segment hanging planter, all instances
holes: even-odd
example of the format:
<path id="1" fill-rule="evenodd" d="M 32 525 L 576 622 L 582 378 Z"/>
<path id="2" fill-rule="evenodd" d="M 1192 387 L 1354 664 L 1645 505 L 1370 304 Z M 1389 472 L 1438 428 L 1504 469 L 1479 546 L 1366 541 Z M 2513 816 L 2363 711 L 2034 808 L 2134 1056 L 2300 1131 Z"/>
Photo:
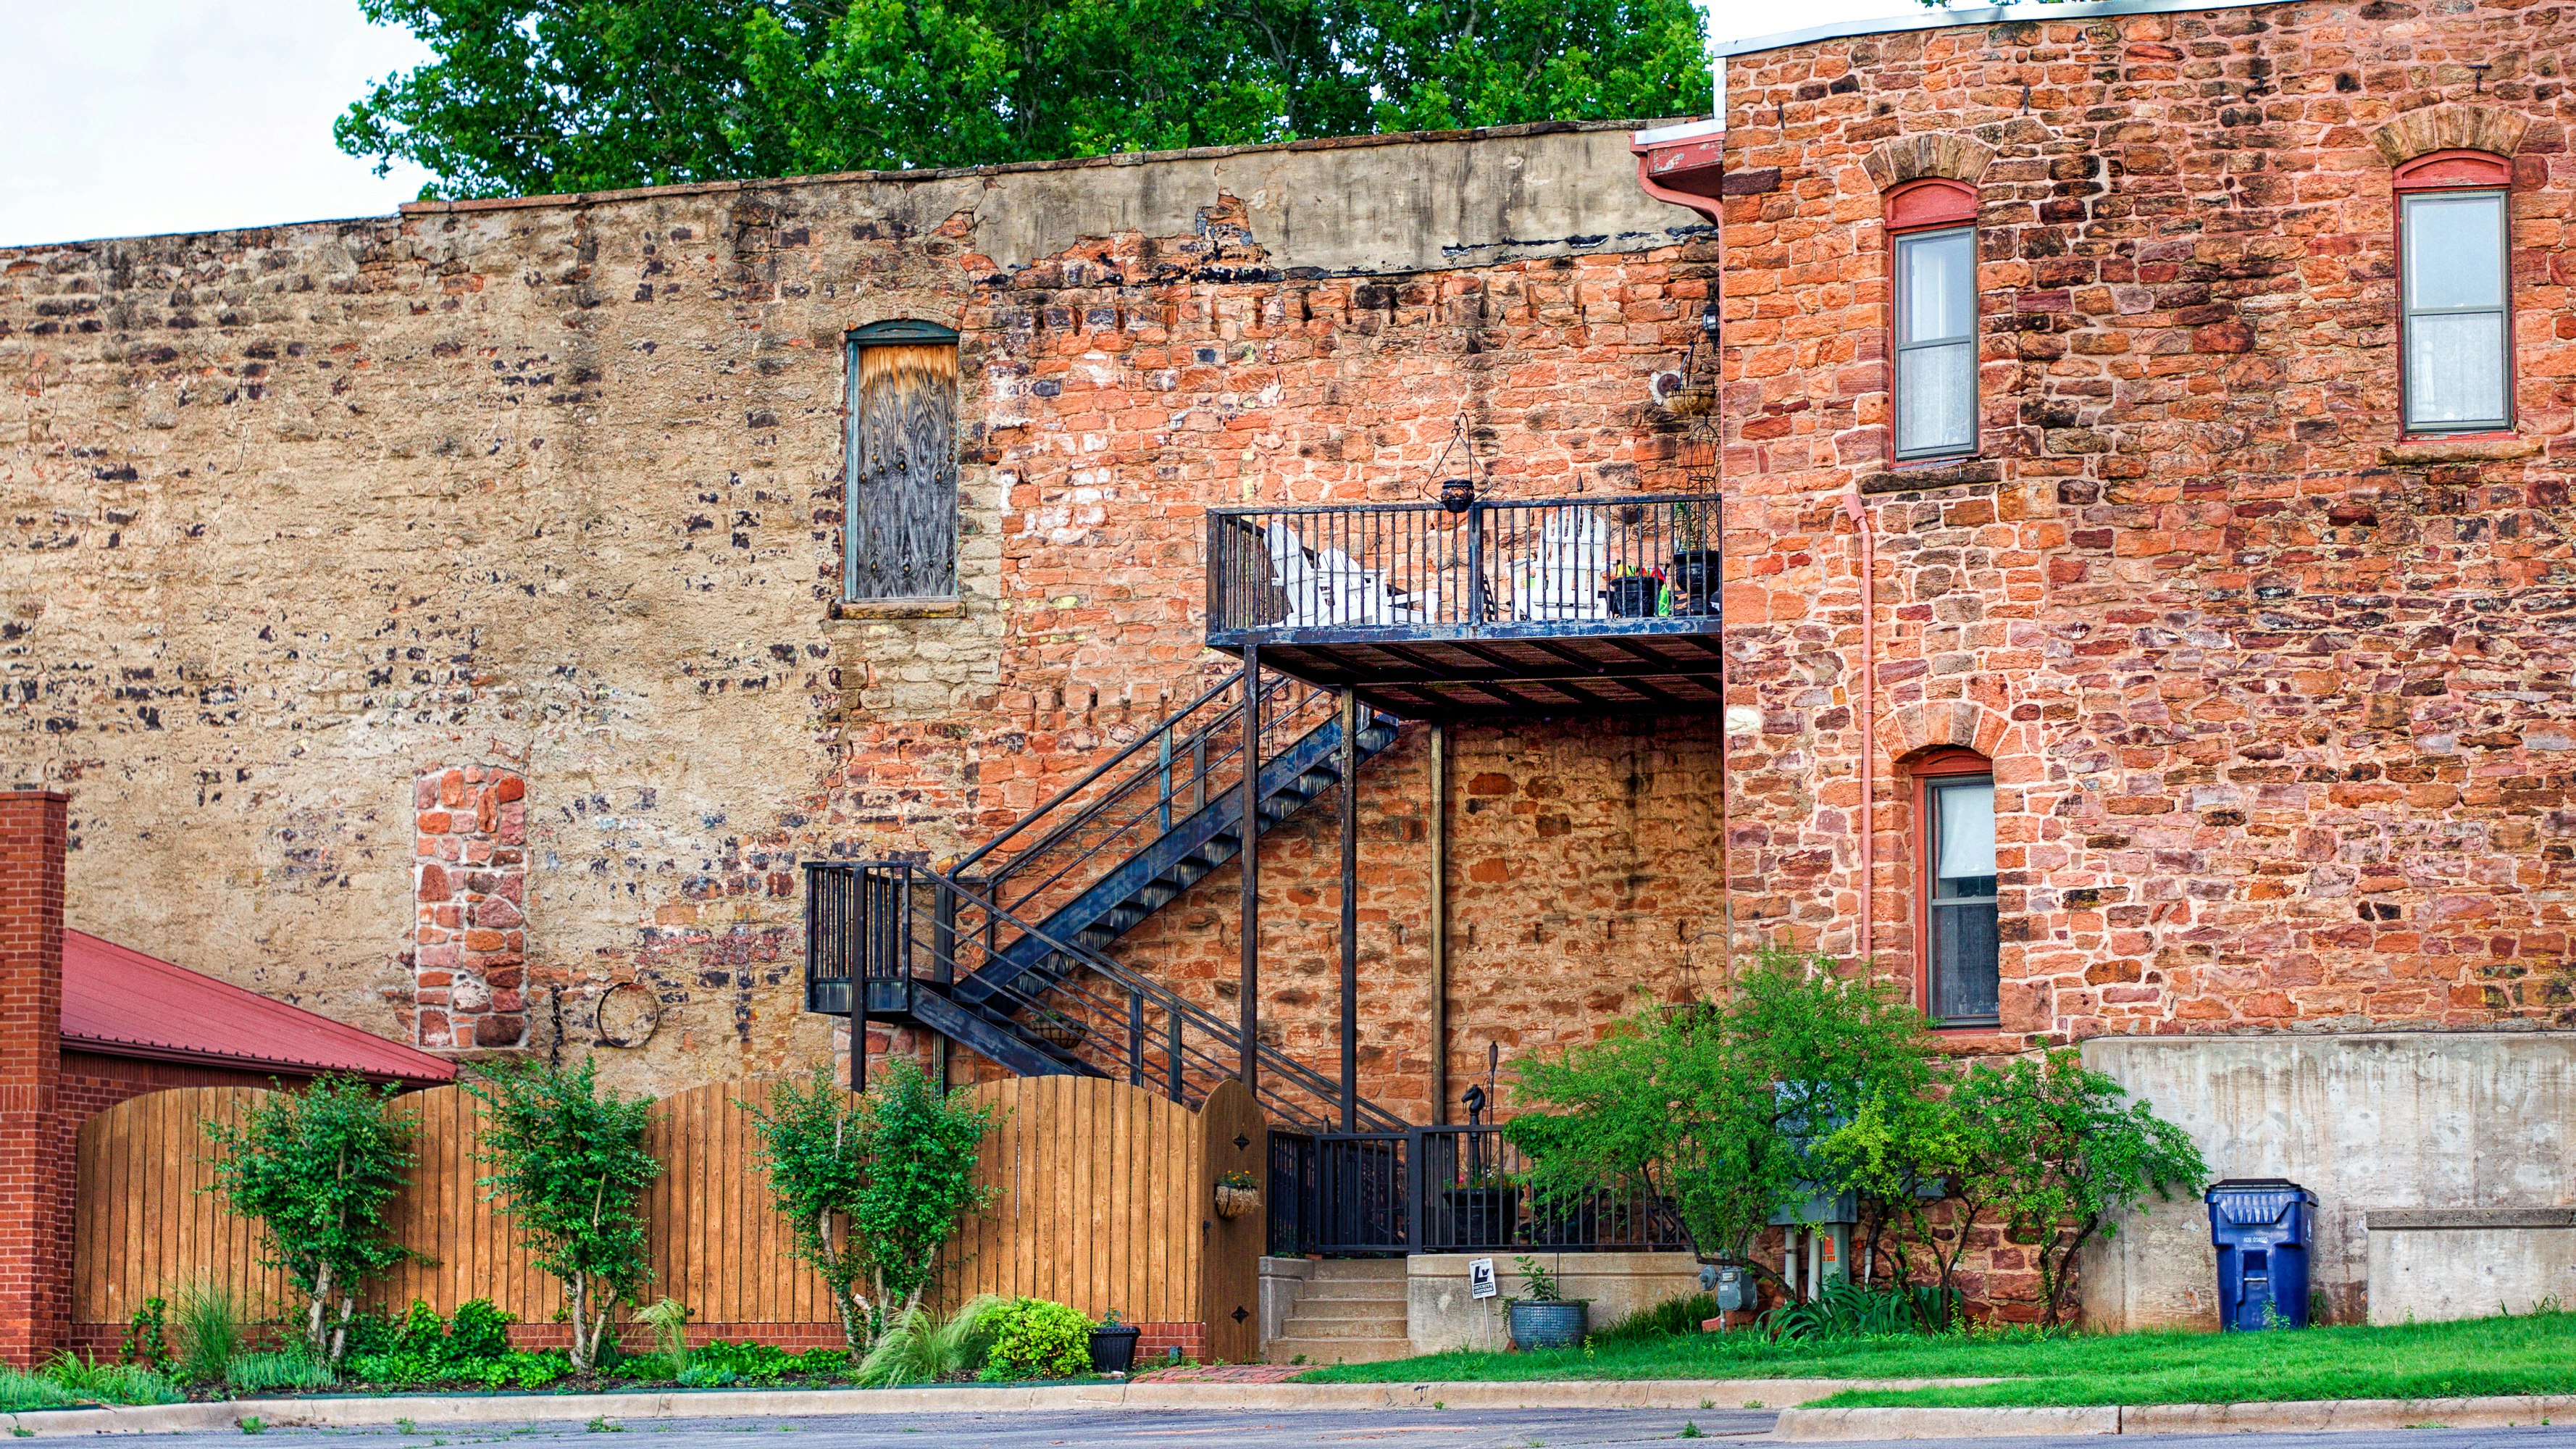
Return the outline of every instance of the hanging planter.
<path id="1" fill-rule="evenodd" d="M 1262 1199 L 1258 1186 L 1247 1172 L 1230 1172 L 1219 1179 L 1215 1187 L 1215 1208 L 1220 1217 L 1231 1220 L 1247 1216 L 1261 1209 Z"/>

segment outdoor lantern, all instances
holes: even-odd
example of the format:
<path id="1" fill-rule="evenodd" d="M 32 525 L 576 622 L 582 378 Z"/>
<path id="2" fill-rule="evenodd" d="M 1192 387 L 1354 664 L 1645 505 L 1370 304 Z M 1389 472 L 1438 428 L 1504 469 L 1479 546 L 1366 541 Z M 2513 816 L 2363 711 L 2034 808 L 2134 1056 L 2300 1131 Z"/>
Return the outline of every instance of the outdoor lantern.
<path id="1" fill-rule="evenodd" d="M 1467 511 L 1475 501 L 1475 481 L 1470 477 L 1445 479 L 1440 482 L 1439 502 L 1446 511 L 1456 515 Z"/>

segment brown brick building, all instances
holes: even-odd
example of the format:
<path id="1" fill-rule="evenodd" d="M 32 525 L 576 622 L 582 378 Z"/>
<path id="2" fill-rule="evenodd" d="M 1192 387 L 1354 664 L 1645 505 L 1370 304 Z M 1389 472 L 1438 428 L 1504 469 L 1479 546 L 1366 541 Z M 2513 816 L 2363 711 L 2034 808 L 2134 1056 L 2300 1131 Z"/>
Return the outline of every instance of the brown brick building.
<path id="1" fill-rule="evenodd" d="M 2556 1170 L 2467 1187 L 2456 1158 L 2540 1162 L 2531 1098 L 2418 1096 L 2390 1124 L 2468 1113 L 2470 1147 L 2408 1168 L 2275 1111 L 2299 1055 L 2388 1030 L 2469 1031 L 2461 1080 L 2545 1079 L 2568 1011 L 2570 689 L 2562 227 L 2566 38 L 2549 12 L 2353 1 L 2203 8 L 2118 0 L 2021 16 L 1965 11 L 1735 46 L 1716 121 L 1646 133 L 1571 126 L 405 208 L 394 218 L 0 251 L 0 469 L 12 501 L 0 654 L 12 766 L 73 796 L 69 919 L 147 950 L 221 940 L 241 982 L 439 1051 L 605 1047 L 623 1084 L 674 1087 L 832 1054 L 846 980 L 802 981 L 809 954 L 852 965 L 863 881 L 807 862 L 959 863 L 972 900 L 909 874 L 914 973 L 878 1002 L 880 1050 L 951 1039 L 1012 1069 L 1220 1070 L 1245 1028 L 1331 1091 L 1346 1039 L 1360 1093 L 1393 1121 L 1449 1121 L 1492 1062 L 1574 1039 L 1768 941 L 1872 958 L 1976 1053 L 2080 1041 L 2201 1133 L 2219 1167 L 2330 1176 L 2321 1282 L 2358 1312 L 2367 1205 L 2501 1207 L 2562 1195 Z M 1352 889 L 1342 888 L 1335 702 L 1281 686 L 1247 952 L 1226 679 L 1244 649 L 1415 722 L 1359 721 Z M 1131 865 L 1139 870 L 987 990 L 934 979 Z M 2202 1317 L 2198 1267 L 2107 1264 L 2104 1315 Z M 2104 1056 L 2114 1036 L 2231 1043 L 2236 1096 L 2190 1096 L 2219 1066 Z M 1472 508 L 1437 505 L 1448 477 L 1475 479 Z M 1696 580 L 1722 545 L 1722 609 Z"/>

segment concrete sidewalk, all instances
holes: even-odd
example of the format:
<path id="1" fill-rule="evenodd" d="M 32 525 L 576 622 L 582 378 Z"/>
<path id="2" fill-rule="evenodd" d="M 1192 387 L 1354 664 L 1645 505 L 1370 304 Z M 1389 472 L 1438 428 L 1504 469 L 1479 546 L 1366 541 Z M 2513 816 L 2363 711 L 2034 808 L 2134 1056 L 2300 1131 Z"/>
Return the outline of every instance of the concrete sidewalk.
<path id="1" fill-rule="evenodd" d="M 2576 1423 L 2576 1395 L 2409 1400 L 2369 1400 L 2080 1407 L 1981 1408 L 1788 1408 L 1779 1415 L 1771 1437 L 1778 1440 L 1878 1442 L 1923 1439 L 1979 1439 L 2097 1435 L 2384 1432 L 2430 1428 L 2493 1429 Z"/>
<path id="2" fill-rule="evenodd" d="M 11 1430 L 39 1436 L 228 1430 L 249 1417 L 277 1427 L 354 1428 L 418 1425 L 528 1424 L 756 1417 L 765 1419 L 882 1414 L 1132 1410 L 1560 1409 L 1619 1408 L 1674 1410 L 1780 1408 L 1856 1388 L 1903 1389 L 1953 1381 L 1919 1380 L 1748 1379 L 1324 1384 L 1195 1382 L 1022 1386 L 959 1385 L 876 1390 L 824 1389 L 657 1391 L 622 1393 L 268 1398 L 168 1405 L 33 1411 L 0 1417 Z"/>

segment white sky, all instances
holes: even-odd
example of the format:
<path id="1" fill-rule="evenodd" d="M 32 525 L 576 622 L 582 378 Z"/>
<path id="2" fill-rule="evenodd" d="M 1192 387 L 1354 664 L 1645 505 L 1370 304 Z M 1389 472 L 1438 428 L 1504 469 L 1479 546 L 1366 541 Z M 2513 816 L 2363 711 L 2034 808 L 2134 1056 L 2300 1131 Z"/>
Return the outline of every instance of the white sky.
<path id="1" fill-rule="evenodd" d="M 406 32 L 368 25 L 351 0 L 0 0 L 0 40 L 11 62 L 0 90 L 0 245 L 175 232 L 385 213 L 417 193 L 424 175 L 407 167 L 377 179 L 370 164 L 338 152 L 330 137 L 330 122 L 373 81 L 428 56 Z M 1914 12 L 1911 0 L 1707 0 L 1718 40 L 1767 34 L 1843 19 Z"/>

